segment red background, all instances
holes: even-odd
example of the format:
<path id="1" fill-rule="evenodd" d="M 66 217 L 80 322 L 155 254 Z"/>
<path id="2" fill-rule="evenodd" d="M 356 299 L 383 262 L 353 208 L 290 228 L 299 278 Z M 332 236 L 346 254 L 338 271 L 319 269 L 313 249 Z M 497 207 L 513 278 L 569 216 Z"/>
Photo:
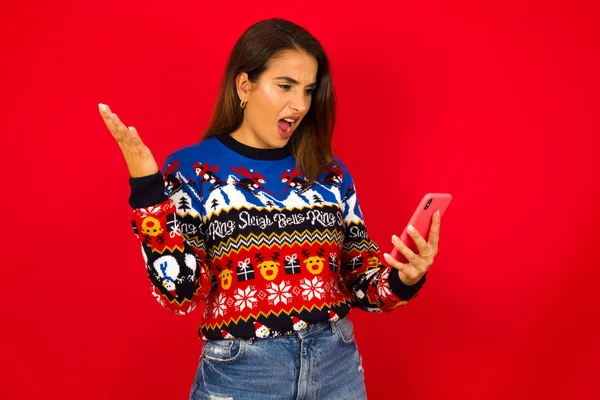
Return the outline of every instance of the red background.
<path id="1" fill-rule="evenodd" d="M 600 47 L 598 29 L 600 14 L 591 1 L 514 1 L 493 2 L 433 0 L 422 4 L 302 2 L 131 2 L 3 1 L 0 6 L 2 159 L 4 163 L 2 295 L 2 352 L 0 397 L 7 399 L 59 398 L 64 399 L 186 399 L 197 364 L 202 342 L 196 337 L 201 311 L 182 319 L 161 308 L 150 295 L 140 250 L 129 223 L 127 170 L 119 150 L 97 113 L 97 102 L 108 103 L 128 125 L 135 125 L 161 165 L 169 153 L 197 140 L 208 119 L 228 53 L 239 36 L 252 22 L 274 16 L 289 18 L 312 31 L 330 55 L 339 101 L 339 118 L 334 141 L 338 153 L 353 171 L 370 235 L 388 252 L 391 234 L 400 232 L 424 192 L 452 192 L 454 199 L 442 222 L 440 249 L 420 297 L 406 307 L 385 315 L 352 312 L 365 369 L 370 399 L 586 399 L 600 396 L 600 349 L 598 321 L 598 232 Z"/>

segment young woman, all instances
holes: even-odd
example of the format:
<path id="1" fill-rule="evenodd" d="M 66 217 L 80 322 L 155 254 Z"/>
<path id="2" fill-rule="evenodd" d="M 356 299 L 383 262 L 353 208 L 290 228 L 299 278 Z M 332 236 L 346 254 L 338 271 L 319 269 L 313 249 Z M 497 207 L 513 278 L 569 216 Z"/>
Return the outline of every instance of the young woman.
<path id="1" fill-rule="evenodd" d="M 367 234 L 352 177 L 344 164 L 332 152 L 331 142 L 335 119 L 335 100 L 328 59 L 320 43 L 304 29 L 287 20 L 272 19 L 252 24 L 238 40 L 231 53 L 212 120 L 199 143 L 182 148 L 168 157 L 161 172 L 134 127 L 127 128 L 107 105 L 99 104 L 101 116 L 121 149 L 129 169 L 134 233 L 139 238 L 154 296 L 161 305 L 180 315 L 188 314 L 202 302 L 206 302 L 199 334 L 205 342 L 191 393 L 191 399 L 225 398 L 242 399 L 366 399 L 361 360 L 348 314 L 354 306 L 370 312 L 390 311 L 414 297 L 425 281 L 425 275 L 438 250 L 440 218 L 435 214 L 428 243 L 416 232 L 411 235 L 420 248 L 416 255 L 394 236 L 394 245 L 410 262 L 403 264 L 384 254 L 388 266 L 384 265 L 379 248 Z"/>

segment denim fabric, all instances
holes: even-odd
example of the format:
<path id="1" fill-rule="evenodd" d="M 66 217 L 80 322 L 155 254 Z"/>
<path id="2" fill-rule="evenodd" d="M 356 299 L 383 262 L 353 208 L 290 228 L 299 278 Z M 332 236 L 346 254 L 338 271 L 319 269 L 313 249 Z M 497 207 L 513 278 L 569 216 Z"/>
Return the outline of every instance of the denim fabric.
<path id="1" fill-rule="evenodd" d="M 242 339 L 207 341 L 204 346 L 190 395 L 191 400 L 209 399 L 214 400 L 231 399 L 238 400 L 247 399 L 342 400 L 346 399 L 357 400 L 366 399 L 362 360 L 355 341 L 352 323 L 347 317 L 335 322 L 326 322 L 309 325 L 306 329 L 299 331 L 292 335 L 263 339 Z"/>

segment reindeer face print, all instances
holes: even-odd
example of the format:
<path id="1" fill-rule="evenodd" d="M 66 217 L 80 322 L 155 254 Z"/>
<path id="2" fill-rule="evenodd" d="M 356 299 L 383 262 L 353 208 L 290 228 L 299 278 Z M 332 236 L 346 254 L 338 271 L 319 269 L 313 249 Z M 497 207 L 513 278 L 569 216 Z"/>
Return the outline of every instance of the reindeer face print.
<path id="1" fill-rule="evenodd" d="M 161 226 L 160 221 L 153 217 L 149 216 L 142 221 L 142 231 L 148 235 L 153 236 L 157 236 L 163 232 L 163 230 Z"/>
<path id="2" fill-rule="evenodd" d="M 325 259 L 317 256 L 312 256 L 314 257 L 309 257 L 308 259 L 304 260 L 307 270 L 311 273 L 315 275 L 319 274 L 323 271 Z"/>
<path id="3" fill-rule="evenodd" d="M 229 270 L 223 270 L 219 275 L 220 283 L 223 290 L 226 290 L 230 288 L 232 284 L 232 272 Z"/>
<path id="4" fill-rule="evenodd" d="M 278 266 L 281 264 L 278 262 L 270 261 L 266 261 L 259 264 L 258 265 L 260 272 L 264 279 L 271 281 L 275 279 L 278 273 Z"/>

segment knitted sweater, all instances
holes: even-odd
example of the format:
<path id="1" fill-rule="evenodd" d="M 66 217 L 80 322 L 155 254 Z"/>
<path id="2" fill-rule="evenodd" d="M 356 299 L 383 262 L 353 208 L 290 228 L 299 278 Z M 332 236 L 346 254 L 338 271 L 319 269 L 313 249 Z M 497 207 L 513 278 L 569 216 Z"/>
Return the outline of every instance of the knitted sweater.
<path id="1" fill-rule="evenodd" d="M 390 311 L 414 297 L 425 281 L 425 276 L 415 285 L 405 285 L 399 278 L 397 270 L 383 264 L 379 247 L 368 236 L 352 178 L 347 168 L 338 158 L 320 173 L 316 181 L 310 184 L 304 179 L 288 147 L 273 149 L 259 149 L 243 145 L 226 133 L 176 151 L 168 157 L 162 171 L 150 176 L 130 179 L 131 191 L 129 202 L 133 210 L 132 226 L 141 246 L 154 297 L 164 307 L 178 314 L 188 314 L 204 301 L 205 305 L 199 334 L 202 339 L 261 338 L 288 335 L 313 323 L 343 318 L 354 306 L 370 312 Z"/>

